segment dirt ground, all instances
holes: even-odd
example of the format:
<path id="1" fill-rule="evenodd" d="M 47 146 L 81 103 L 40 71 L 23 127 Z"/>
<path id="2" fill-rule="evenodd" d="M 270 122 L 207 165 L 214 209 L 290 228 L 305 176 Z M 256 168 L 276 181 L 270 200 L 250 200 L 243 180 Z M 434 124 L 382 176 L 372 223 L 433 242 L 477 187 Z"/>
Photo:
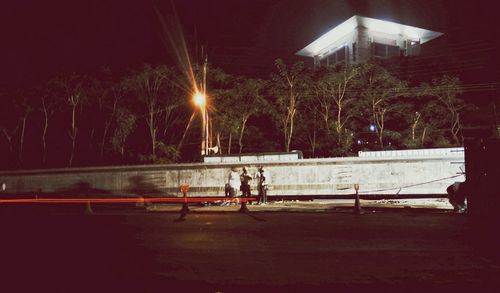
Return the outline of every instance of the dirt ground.
<path id="1" fill-rule="evenodd" d="M 229 210 L 194 209 L 183 218 L 176 211 L 133 209 L 106 209 L 95 205 L 93 214 L 88 215 L 78 212 L 31 212 L 27 209 L 1 209 L 2 234 L 1 249 L 3 253 L 1 264 L 2 285 L 11 288 L 8 292 L 81 292 L 165 292 L 169 290 L 195 292 L 275 292 L 288 291 L 319 292 L 336 289 L 354 290 L 381 289 L 387 290 L 458 289 L 489 289 L 499 285 L 500 267 L 497 257 L 481 245 L 489 240 L 475 233 L 468 216 L 437 209 L 367 209 L 364 214 L 357 215 L 346 209 L 306 212 L 298 210 L 280 211 L 257 211 L 245 214 Z"/>

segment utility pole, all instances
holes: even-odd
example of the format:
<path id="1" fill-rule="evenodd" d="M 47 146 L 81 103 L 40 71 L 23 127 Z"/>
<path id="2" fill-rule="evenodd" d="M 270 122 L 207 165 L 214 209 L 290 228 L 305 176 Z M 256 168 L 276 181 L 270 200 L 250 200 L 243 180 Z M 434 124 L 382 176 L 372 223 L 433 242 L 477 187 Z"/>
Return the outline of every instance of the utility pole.
<path id="1" fill-rule="evenodd" d="M 208 122 L 208 114 L 206 96 L 206 87 L 207 61 L 207 57 L 205 57 L 203 67 L 203 72 L 201 88 L 202 95 L 205 97 L 205 102 L 201 110 L 202 110 L 202 138 L 201 151 L 201 155 L 208 155 L 208 136 L 209 138 L 208 131 L 209 127 Z"/>

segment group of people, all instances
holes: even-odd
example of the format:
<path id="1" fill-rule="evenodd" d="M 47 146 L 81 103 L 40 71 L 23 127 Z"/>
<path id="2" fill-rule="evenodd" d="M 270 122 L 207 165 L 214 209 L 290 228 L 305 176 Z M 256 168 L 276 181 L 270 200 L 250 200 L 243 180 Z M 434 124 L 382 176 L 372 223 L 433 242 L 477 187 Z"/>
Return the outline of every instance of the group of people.
<path id="1" fill-rule="evenodd" d="M 228 178 L 228 182 L 226 185 L 225 192 L 227 197 L 235 197 L 240 190 L 242 197 L 251 197 L 251 188 L 250 184 L 253 179 L 257 180 L 257 189 L 258 193 L 257 198 L 257 204 L 263 205 L 267 204 L 267 194 L 269 179 L 270 178 L 268 172 L 265 173 L 263 166 L 259 166 L 257 172 L 253 177 L 249 172 L 247 167 L 243 167 L 241 175 L 236 167 L 231 168 Z"/>

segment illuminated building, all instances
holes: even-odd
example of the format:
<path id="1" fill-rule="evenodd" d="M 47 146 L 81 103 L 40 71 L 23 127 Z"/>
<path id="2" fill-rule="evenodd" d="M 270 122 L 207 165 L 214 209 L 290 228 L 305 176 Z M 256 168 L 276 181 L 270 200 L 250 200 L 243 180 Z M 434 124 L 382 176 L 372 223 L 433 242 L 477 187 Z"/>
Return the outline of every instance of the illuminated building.
<path id="1" fill-rule="evenodd" d="M 363 63 L 373 58 L 388 59 L 400 56 L 412 56 L 420 54 L 420 46 L 425 43 L 434 39 L 442 35 L 442 33 L 415 27 L 382 20 L 355 15 L 329 31 L 295 54 L 314 58 L 314 66 L 329 66 L 344 62 L 348 64 Z"/>

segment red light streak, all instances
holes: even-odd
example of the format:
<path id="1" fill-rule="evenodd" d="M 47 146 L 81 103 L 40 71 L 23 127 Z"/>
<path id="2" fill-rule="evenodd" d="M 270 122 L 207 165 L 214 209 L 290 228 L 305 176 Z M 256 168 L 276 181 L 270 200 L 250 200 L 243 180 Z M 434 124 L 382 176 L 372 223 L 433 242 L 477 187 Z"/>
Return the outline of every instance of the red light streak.
<path id="1" fill-rule="evenodd" d="M 0 199 L 0 203 L 88 203 L 86 202 L 95 203 L 140 203 L 144 202 L 157 203 L 182 203 L 187 202 L 191 203 L 214 202 L 219 201 L 236 203 L 241 202 L 255 201 L 257 199 L 252 197 L 248 198 L 232 198 L 210 197 L 194 197 L 190 198 L 178 197 L 172 197 L 168 198 L 164 197 L 144 198 L 132 198 L 129 197 L 125 198 L 30 198 L 8 199 Z"/>

